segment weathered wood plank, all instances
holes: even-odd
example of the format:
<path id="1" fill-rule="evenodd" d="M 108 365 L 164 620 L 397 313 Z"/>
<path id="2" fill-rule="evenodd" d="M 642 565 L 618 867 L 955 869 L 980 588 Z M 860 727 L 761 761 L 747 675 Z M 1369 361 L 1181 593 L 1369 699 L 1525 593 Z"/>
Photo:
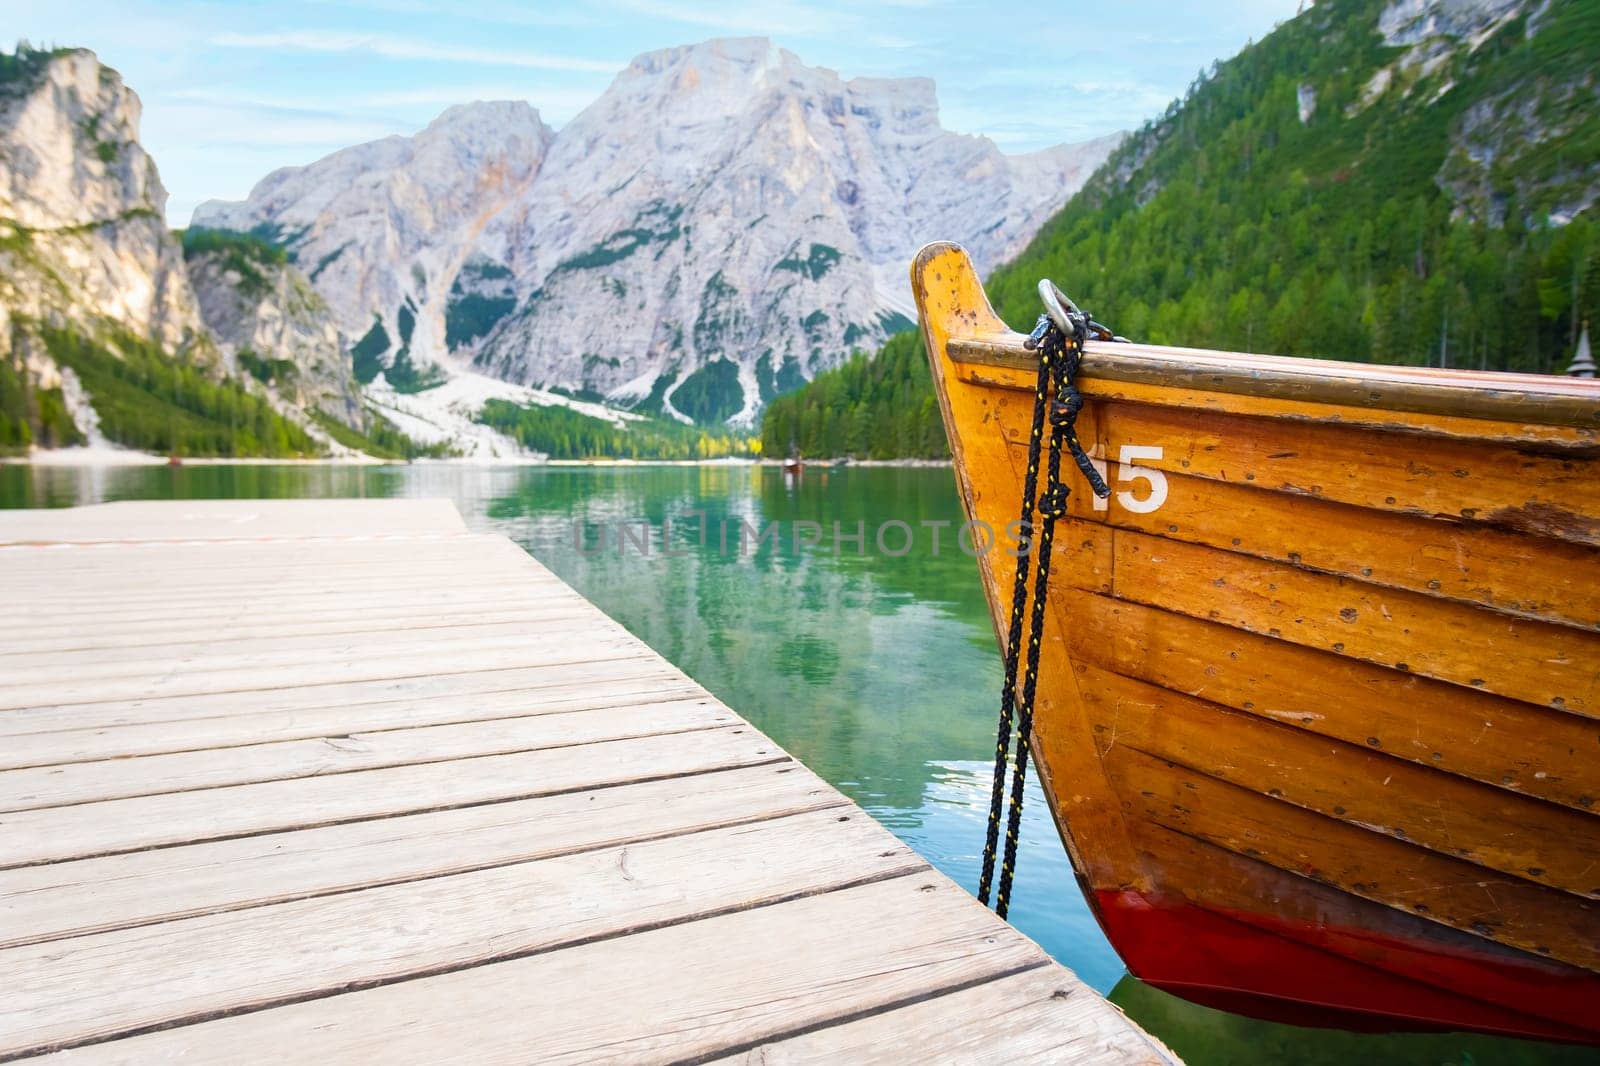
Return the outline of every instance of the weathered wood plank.
<path id="1" fill-rule="evenodd" d="M 536 620 L 567 615 L 574 609 L 566 603 L 543 600 L 508 602 L 509 596 L 485 597 L 466 605 L 435 608 L 431 605 L 397 604 L 384 610 L 263 616 L 236 604 L 224 612 L 175 622 L 104 625 L 27 626 L 25 634 L 9 634 L 0 645 L 0 657 L 29 653 L 97 652 L 135 648 L 149 648 L 202 641 L 229 642 L 301 635 L 337 635 L 380 632 L 423 627 L 442 628 Z"/>
<path id="2" fill-rule="evenodd" d="M 1600 683 L 1600 634 L 1497 613 L 1397 590 L 1380 588 L 1355 579 L 1311 573 L 1296 567 L 1123 530 L 1114 536 L 1116 597 L 1226 624 L 1304 646 L 1313 647 L 1590 717 L 1600 717 L 1591 697 Z"/>
<path id="3" fill-rule="evenodd" d="M 1600 627 L 1600 583 L 1571 581 L 1572 573 L 1600 570 L 1600 549 L 1475 524 L 1355 508 L 1309 496 L 1260 490 L 1252 486 L 1196 478 L 1182 472 L 1166 471 L 1167 493 L 1158 510 L 1138 513 L 1116 503 L 1099 510 L 1091 492 L 1075 492 L 1068 498 L 1069 512 L 1081 519 L 1332 573 L 1358 575 L 1370 583 L 1485 606 L 1591 630 Z M 1137 476 L 1138 466 L 1127 469 L 1110 461 L 1107 477 L 1114 485 Z"/>
<path id="4" fill-rule="evenodd" d="M 904 1062 L 913 1048 L 917 1063 L 946 1064 L 987 1062 L 1056 1064 L 1071 1063 L 1077 1066 L 1170 1062 L 1172 1053 L 1152 1037 L 1129 1040 L 1127 1019 L 1118 1008 L 1069 979 L 1061 970 L 1052 967 L 1032 970 L 901 1007 L 756 1046 L 712 1061 L 730 1066 L 826 1066 L 837 1063 Z"/>
<path id="5" fill-rule="evenodd" d="M 1458 930 L 1593 971 L 1600 962 L 1600 906 L 1521 878 L 1499 874 L 1232 785 L 1195 770 L 1122 746 L 1107 756 L 1106 767 L 1119 794 L 1131 809 L 1152 822 L 1365 898 L 1404 908 L 1406 912 Z M 1398 890 L 1392 888 L 1396 870 L 1410 873 Z"/>
<path id="6" fill-rule="evenodd" d="M 508 864 L 636 841 L 830 808 L 853 809 L 841 795 L 798 764 L 786 763 L 708 772 L 700 775 L 327 826 L 13 869 L 0 874 L 0 946 L 14 946 Z"/>
<path id="7" fill-rule="evenodd" d="M 64 591 L 50 595 L 49 604 L 30 609 L 24 618 L 43 621 L 88 612 L 121 613 L 144 610 L 167 616 L 179 616 L 214 604 L 230 602 L 228 597 L 247 596 L 264 610 L 295 607 L 304 601 L 358 596 L 376 594 L 389 599 L 408 599 L 413 602 L 435 591 L 477 587 L 481 589 L 507 579 L 506 571 L 463 567 L 456 570 L 412 577 L 391 573 L 386 577 L 376 570 L 370 577 L 322 581 L 301 581 L 287 574 L 282 582 L 269 586 L 241 587 L 218 583 L 177 590 L 147 589 L 93 588 L 78 595 Z M 547 586 L 552 596 L 561 594 L 554 586 Z"/>
<path id="8" fill-rule="evenodd" d="M 1392 838 L 1502 873 L 1590 897 L 1600 865 L 1600 816 L 1565 808 L 1393 758 L 1374 745 L 1329 739 L 1078 662 L 1081 689 L 1097 711 L 1096 739 L 1103 755 L 1116 745 L 1126 745 L 1250 790 Z M 1433 875 L 1396 868 L 1384 881 L 1384 891 L 1404 896 L 1412 882 Z"/>
<path id="9" fill-rule="evenodd" d="M 1267 399 L 1167 381 L 1123 382 L 1092 374 L 1085 368 L 1077 379 L 1080 390 L 1088 399 L 1164 405 L 1231 415 L 1262 415 L 1305 422 L 1330 422 L 1377 431 L 1405 433 L 1414 436 L 1435 436 L 1548 446 L 1580 454 L 1600 441 L 1600 430 L 1480 419 L 1455 415 L 1425 414 L 1364 405 L 1329 404 L 1299 399 L 1275 398 Z M 1031 393 L 1037 369 L 972 363 L 955 365 L 954 378 L 964 384 L 984 389 Z"/>
<path id="10" fill-rule="evenodd" d="M 454 535 L 468 532 L 457 511 L 448 500 L 404 498 L 384 499 L 332 499 L 267 500 L 121 501 L 60 510 L 47 509 L 0 511 L 0 542 L 38 541 L 55 543 L 100 540 L 225 539 L 244 537 L 318 537 L 364 535 Z"/>
<path id="11" fill-rule="evenodd" d="M 1165 884 L 1183 884 L 1180 896 L 1239 923 L 1276 935 L 1300 922 L 1318 929 L 1315 951 L 1370 968 L 1374 934 L 1386 944 L 1391 963 L 1401 959 L 1427 984 L 1443 991 L 1460 987 L 1462 959 L 1481 955 L 1482 943 L 1477 936 L 1347 893 L 1299 872 L 1285 870 L 1154 823 L 1143 823 L 1137 834 L 1146 867 Z M 1477 990 L 1484 1003 L 1504 1005 L 1509 1016 L 1522 1012 L 1554 1021 L 1574 1037 L 1583 1036 L 1560 1021 L 1592 1010 L 1594 985 L 1583 970 L 1554 960 L 1519 954 L 1517 967 L 1477 966 Z M 1270 912 L 1249 912 L 1235 905 L 1242 891 L 1269 891 L 1277 906 Z M 1249 966 L 1247 957 L 1216 957 L 1214 952 L 1211 967 Z M 1383 1010 L 1383 989 L 1372 990 L 1367 1007 Z M 1434 995 L 1446 1000 L 1448 990 Z M 1372 971 L 1381 980 L 1381 968 Z"/>
<path id="12" fill-rule="evenodd" d="M 1337 421 L 1343 409 L 1376 420 L 1407 412 L 1424 416 L 1416 422 L 1466 420 L 1504 423 L 1490 429 L 1521 430 L 1524 436 L 1542 439 L 1541 428 L 1563 431 L 1558 438 L 1589 442 L 1600 427 L 1600 391 L 1555 375 L 1486 373 L 1426 367 L 1392 366 L 1141 344 L 1090 342 L 1081 373 L 1100 395 L 1126 385 L 1142 385 L 1187 395 L 1201 393 L 1236 398 L 1237 409 L 1255 414 L 1285 403 L 1321 408 L 1322 417 Z M 1023 336 L 1002 327 L 950 339 L 948 357 L 967 365 L 987 365 L 1027 373 L 1037 367 L 1037 355 L 1022 347 Z"/>
<path id="13" fill-rule="evenodd" d="M 60 703 L 87 703 L 269 689 L 278 685 L 301 686 L 425 675 L 439 670 L 460 672 L 565 663 L 604 661 L 643 649 L 642 643 L 619 629 L 614 632 L 569 630 L 553 638 L 549 633 L 520 633 L 492 639 L 439 640 L 408 644 L 400 640 L 345 649 L 325 649 L 320 655 L 297 657 L 293 652 L 206 660 L 205 669 L 185 669 L 182 662 L 170 662 L 156 671 L 48 681 L 21 679 L 21 671 L 11 671 L 19 679 L 13 684 L 0 684 L 0 710 Z"/>
<path id="14" fill-rule="evenodd" d="M 282 687 L 59 704 L 46 704 L 0 711 L 0 737 L 74 729 L 97 729 L 269 713 L 288 716 L 361 705 L 502 693 L 572 684 L 587 680 L 599 683 L 672 668 L 644 646 L 589 660 L 478 669 L 439 669 L 422 675 L 409 670 L 397 676 L 381 676 L 357 681 L 289 684 Z"/>
<path id="15" fill-rule="evenodd" d="M 170 610 L 158 602 L 137 603 L 112 613 L 100 606 L 28 615 L 26 631 L 45 637 L 71 636 L 81 633 L 88 637 L 148 626 L 153 633 L 206 627 L 211 622 L 281 625 L 303 618 L 314 621 L 329 617 L 377 617 L 414 610 L 423 602 L 442 611 L 466 611 L 488 606 L 544 608 L 554 602 L 557 593 L 523 587 L 518 583 L 508 587 L 489 585 L 456 585 L 427 591 L 424 596 L 413 591 L 385 591 L 380 585 L 364 592 L 332 597 L 306 597 L 279 604 L 247 603 L 221 598 L 202 605 Z"/>
<path id="16" fill-rule="evenodd" d="M 0 868 L 205 841 L 555 793 L 774 762 L 785 758 L 777 747 L 745 725 L 562 748 L 180 793 L 0 814 Z"/>
<path id="17" fill-rule="evenodd" d="M 138 540 L 113 543 L 0 545 L 0 568 L 25 567 L 33 573 L 65 575 L 114 570 L 116 559 L 139 559 L 148 565 L 139 572 L 123 572 L 135 582 L 152 569 L 167 569 L 178 575 L 216 573 L 232 560 L 247 560 L 252 564 L 292 558 L 303 560 L 310 568 L 327 567 L 335 560 L 346 560 L 355 567 L 456 558 L 476 546 L 476 557 L 539 569 L 539 563 L 518 557 L 515 543 L 498 534 L 464 533 L 445 535 L 294 537 L 261 539 Z M 254 578 L 255 570 L 241 572 L 240 577 Z"/>
<path id="18" fill-rule="evenodd" d="M 601 674 L 563 686 L 488 693 L 465 700 L 459 698 L 400 701 L 288 713 L 272 712 L 201 719 L 23 734 L 9 737 L 0 749 L 0 770 L 38 767 L 330 737 L 342 737 L 372 731 L 483 722 L 545 714 L 599 710 L 706 697 L 704 689 L 662 670 L 660 664 L 641 657 L 621 664 L 632 669 Z"/>
<path id="19" fill-rule="evenodd" d="M 611 935 L 927 870 L 926 862 L 863 815 L 826 811 L 547 859 L 0 951 L 0 972 L 34 975 L 0 999 L 0 1054 L 19 1053 L 77 1041 L 90 1041 L 368 984 L 381 984 L 553 949 Z"/>
<path id="20" fill-rule="evenodd" d="M 666 702 L 634 702 L 602 710 L 557 711 L 538 715 L 354 733 L 346 735 L 0 771 L 0 812 L 42 809 L 103 801 L 413 765 L 677 733 L 738 724 L 739 718 L 708 697 Z"/>
<path id="21" fill-rule="evenodd" d="M 174 661 L 204 665 L 254 662 L 259 658 L 294 655 L 297 661 L 313 661 L 318 654 L 327 657 L 349 654 L 351 648 L 405 649 L 411 647 L 453 646 L 462 642 L 485 643 L 511 637 L 542 641 L 571 628 L 569 624 L 580 619 L 592 621 L 592 609 L 570 602 L 552 605 L 539 613 L 525 612 L 508 619 L 439 625 L 424 619 L 403 627 L 369 623 L 365 628 L 334 633 L 294 632 L 282 635 L 237 639 L 229 625 L 218 626 L 212 637 L 126 648 L 100 648 L 0 653 L 0 684 L 14 672 L 34 676 L 57 673 L 81 677 L 114 677 L 166 669 Z"/>
<path id="22" fill-rule="evenodd" d="M 1060 609 L 1072 623 L 1065 626 L 1075 658 L 1121 674 L 1314 733 L 1372 747 L 1399 758 L 1586 811 L 1600 810 L 1600 763 L 1589 754 L 1600 748 L 1600 722 L 1312 649 L 1222 625 L 1106 597 L 1081 595 L 1063 588 Z M 1425 736 L 1416 729 L 1419 718 L 1431 723 Z"/>
<path id="23" fill-rule="evenodd" d="M 384 572 L 393 577 L 437 575 L 468 562 L 477 571 L 490 564 L 526 570 L 531 575 L 540 575 L 545 569 L 505 537 L 488 533 L 437 538 L 240 541 L 173 543 L 148 542 L 65 548 L 58 546 L 0 548 L 0 575 L 36 588 L 50 581 L 77 587 L 96 577 L 115 577 L 133 587 L 147 587 L 160 577 L 188 585 L 202 585 L 227 579 L 230 573 L 239 580 L 260 585 L 264 574 L 292 562 L 292 576 L 301 579 Z"/>
<path id="24" fill-rule="evenodd" d="M 86 1063 L 149 1063 L 201 1057 L 235 1062 L 360 1061 L 430 1064 L 452 1059 L 469 1047 L 476 1063 L 572 1063 L 604 1059 L 642 1063 L 691 1060 L 901 1005 L 909 1001 L 1045 964 L 1044 955 L 1029 942 L 1003 933 L 977 903 L 937 873 L 928 872 L 518 959 L 85 1047 L 71 1058 Z"/>
<path id="25" fill-rule="evenodd" d="M 440 613 L 467 613 L 490 601 L 494 591 L 491 585 L 476 587 L 451 582 L 448 586 L 424 589 L 388 589 L 372 595 L 309 592 L 280 599 L 257 597 L 231 597 L 224 589 L 205 604 L 160 603 L 153 592 L 142 609 L 137 602 L 125 613 L 113 613 L 102 605 L 73 606 L 51 616 L 37 615 L 19 620 L 17 624 L 38 628 L 38 639 L 66 636 L 93 640 L 149 627 L 151 633 L 177 632 L 179 642 L 185 629 L 203 633 L 214 624 L 233 626 L 281 626 L 337 603 L 345 614 L 379 619 L 391 614 L 400 616 L 424 603 L 433 604 Z M 575 602 L 556 595 L 529 594 L 525 591 L 502 596 L 492 609 L 542 612 L 573 607 Z"/>
<path id="26" fill-rule="evenodd" d="M 1591 545 L 1600 544 L 1600 489 L 1585 474 L 1589 464 L 1571 457 L 1481 442 L 1435 438 L 1409 449 L 1403 436 L 1395 437 L 1390 448 L 1373 448 L 1374 434 L 1362 428 L 1187 411 L 1165 406 L 1106 403 L 1100 408 L 1101 446 L 1113 457 L 1127 444 L 1163 447 L 1162 458 L 1149 460 L 1150 465 L 1209 479 L 1249 484 L 1263 489 L 1304 494 L 1373 510 L 1451 518 Z"/>

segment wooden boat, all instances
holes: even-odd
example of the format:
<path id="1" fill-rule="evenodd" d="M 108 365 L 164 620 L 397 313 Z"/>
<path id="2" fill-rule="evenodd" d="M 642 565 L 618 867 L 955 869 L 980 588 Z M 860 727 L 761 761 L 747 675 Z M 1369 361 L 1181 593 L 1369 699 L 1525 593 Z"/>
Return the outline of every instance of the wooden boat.
<path id="1" fill-rule="evenodd" d="M 1082 358 L 1080 440 L 1105 463 L 1112 498 L 1098 502 L 1068 460 L 1069 512 L 1057 528 L 1032 741 L 1041 781 L 1082 887 L 1108 937 L 1136 977 L 1196 1002 L 1279 1020 L 1366 1029 L 1461 1029 L 1600 1044 L 1600 383 L 1562 378 L 1391 367 L 1092 342 Z M 967 516 L 1000 531 L 1019 516 L 1038 356 L 996 317 L 962 248 L 935 243 L 916 257 L 912 281 Z M 1003 538 L 979 563 L 1002 645 L 1016 562 Z"/>

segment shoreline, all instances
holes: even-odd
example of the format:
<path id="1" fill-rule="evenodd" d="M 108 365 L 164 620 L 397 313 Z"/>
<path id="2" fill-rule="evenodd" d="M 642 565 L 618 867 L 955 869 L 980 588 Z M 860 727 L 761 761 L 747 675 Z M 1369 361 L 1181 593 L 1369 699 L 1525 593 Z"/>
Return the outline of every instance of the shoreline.
<path id="1" fill-rule="evenodd" d="M 360 454 L 355 456 L 304 458 L 214 457 L 183 458 L 178 467 L 225 466 L 455 466 L 479 468 L 494 467 L 659 467 L 663 466 L 783 468 L 787 459 L 729 457 L 709 459 L 638 459 L 626 458 L 552 459 L 530 456 L 434 458 L 410 460 L 388 460 Z M 148 453 L 107 447 L 84 447 L 63 449 L 39 450 L 20 456 L 0 456 L 0 467 L 10 466 L 40 468 L 119 468 L 171 466 L 169 458 Z M 952 464 L 949 459 L 831 459 L 803 460 L 803 468 L 834 471 L 852 468 L 946 468 Z"/>

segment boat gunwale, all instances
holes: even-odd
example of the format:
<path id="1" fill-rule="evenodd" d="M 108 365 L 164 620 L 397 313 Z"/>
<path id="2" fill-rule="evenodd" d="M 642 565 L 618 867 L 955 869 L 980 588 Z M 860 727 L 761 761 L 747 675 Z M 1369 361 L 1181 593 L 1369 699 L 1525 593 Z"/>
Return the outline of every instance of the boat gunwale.
<path id="1" fill-rule="evenodd" d="M 1311 403 L 1470 418 L 1486 421 L 1600 431 L 1600 381 L 1493 371 L 1465 371 L 1425 367 L 1393 366 L 1128 343 L 1088 342 L 1081 366 L 1079 385 L 1087 395 L 1096 393 L 1095 382 L 1120 382 Z M 946 349 L 953 362 L 1035 371 L 1038 357 L 1023 346 L 1024 334 L 1010 332 L 948 337 Z"/>

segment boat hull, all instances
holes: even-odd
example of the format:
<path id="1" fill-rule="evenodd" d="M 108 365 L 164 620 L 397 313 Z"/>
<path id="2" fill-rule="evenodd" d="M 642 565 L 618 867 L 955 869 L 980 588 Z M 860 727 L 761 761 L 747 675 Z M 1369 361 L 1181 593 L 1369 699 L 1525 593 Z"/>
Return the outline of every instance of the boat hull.
<path id="1" fill-rule="evenodd" d="M 1123 345 L 1091 346 L 1084 359 L 1079 437 L 1103 464 L 1114 495 L 1102 504 L 1078 481 L 1057 533 L 1033 740 L 1040 776 L 1079 879 L 1108 937 L 1136 977 L 1198 1002 L 1287 1021 L 1373 1029 L 1464 1029 L 1575 1042 L 1600 1042 L 1600 756 L 1600 392 L 1590 383 L 1276 359 Z M 913 265 L 913 283 L 968 518 L 1001 532 L 1018 516 L 1033 401 L 1032 356 L 994 314 L 962 250 L 934 244 Z M 1016 561 L 1002 532 L 979 564 L 1001 643 Z"/>

